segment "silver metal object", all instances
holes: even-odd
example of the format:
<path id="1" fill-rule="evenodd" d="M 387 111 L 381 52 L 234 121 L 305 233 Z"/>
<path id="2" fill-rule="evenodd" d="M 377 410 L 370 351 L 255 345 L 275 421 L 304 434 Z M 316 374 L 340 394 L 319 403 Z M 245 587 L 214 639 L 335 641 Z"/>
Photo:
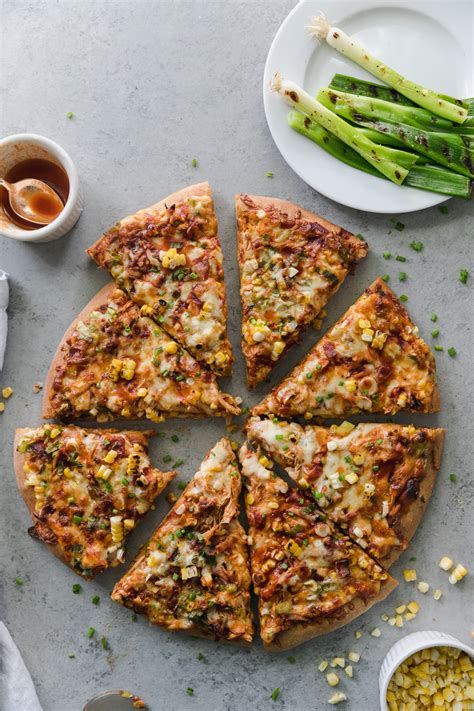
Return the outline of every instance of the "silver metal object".
<path id="1" fill-rule="evenodd" d="M 110 690 L 112 691 L 101 692 L 89 701 L 88 701 L 83 710 L 84 711 L 131 711 L 135 709 L 134 704 L 134 697 L 127 698 L 122 695 L 125 693 L 129 693 L 122 690 Z"/>

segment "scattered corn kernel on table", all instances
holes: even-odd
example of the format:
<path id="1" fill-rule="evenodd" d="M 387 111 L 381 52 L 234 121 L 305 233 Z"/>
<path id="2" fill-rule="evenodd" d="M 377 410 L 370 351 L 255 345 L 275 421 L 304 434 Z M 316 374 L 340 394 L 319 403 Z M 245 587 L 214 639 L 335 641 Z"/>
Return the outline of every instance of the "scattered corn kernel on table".
<path id="1" fill-rule="evenodd" d="M 9 342 L 0 386 L 14 388 L 0 417 L 2 489 L 0 500 L 0 611 L 30 670 L 45 711 L 80 711 L 88 698 L 105 689 L 126 688 L 141 696 L 153 711 L 287 709 L 294 711 L 330 708 L 327 701 L 334 691 L 327 683 L 326 673 L 337 673 L 347 700 L 342 708 L 378 710 L 378 676 L 381 660 L 395 640 L 407 632 L 433 628 L 453 634 L 466 643 L 473 643 L 472 573 L 453 586 L 438 563 L 444 555 L 472 571 L 472 391 L 472 277 L 461 283 L 460 269 L 472 272 L 472 204 L 452 199 L 445 209 L 398 216 L 396 220 L 343 208 L 313 192 L 285 165 L 267 130 L 262 106 L 261 81 L 266 53 L 277 28 L 293 5 L 293 0 L 228 3 L 141 0 L 133 6 L 121 0 L 99 2 L 20 0 L 2 8 L 3 46 L 1 52 L 2 136 L 26 130 L 46 135 L 62 144 L 77 163 L 85 198 L 85 211 L 72 233 L 55 243 L 32 245 L 0 239 L 0 267 L 10 273 Z M 207 179 L 213 187 L 224 253 L 230 316 L 230 334 L 237 361 L 226 389 L 251 406 L 285 375 L 319 337 L 313 331 L 275 368 L 270 381 L 248 394 L 239 343 L 240 321 L 233 195 L 240 191 L 287 198 L 359 234 L 369 241 L 369 256 L 331 301 L 323 329 L 334 322 L 376 276 L 388 273 L 393 289 L 408 296 L 407 308 L 428 343 L 444 348 L 436 353 L 443 410 L 436 416 L 397 416 L 399 422 L 447 428 L 443 465 L 430 503 L 412 544 L 391 571 L 401 584 L 389 598 L 343 629 L 282 655 L 264 653 L 257 638 L 250 650 L 165 633 L 110 601 L 108 595 L 123 571 L 116 568 L 73 590 L 79 579 L 26 532 L 31 522 L 14 480 L 11 451 L 14 428 L 40 424 L 41 393 L 34 393 L 35 383 L 44 381 L 54 351 L 70 321 L 108 279 L 83 252 L 116 219 L 156 201 L 178 188 Z M 189 480 L 207 451 L 226 432 L 223 420 L 172 421 L 161 424 L 150 453 L 157 466 L 181 459 L 180 481 Z M 163 496 L 128 543 L 128 563 L 170 507 Z M 327 669 L 324 660 L 341 659 Z M 394 256 L 407 257 L 402 266 Z"/>

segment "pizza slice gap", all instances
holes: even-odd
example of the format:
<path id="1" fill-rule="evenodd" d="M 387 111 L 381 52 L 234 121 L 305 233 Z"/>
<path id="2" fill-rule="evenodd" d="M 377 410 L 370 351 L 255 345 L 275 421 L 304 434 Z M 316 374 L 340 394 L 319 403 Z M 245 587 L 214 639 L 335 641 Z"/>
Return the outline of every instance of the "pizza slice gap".
<path id="1" fill-rule="evenodd" d="M 323 512 L 374 558 L 388 569 L 407 547 L 421 520 L 431 495 L 440 466 L 444 439 L 444 430 L 385 423 L 354 425 L 348 422 L 328 428 L 268 419 L 251 418 L 246 425 L 246 435 L 251 442 L 263 448 L 314 501 Z"/>
<path id="2" fill-rule="evenodd" d="M 125 290 L 139 307 L 146 307 L 148 314 L 175 340 L 201 363 L 217 375 L 230 375 L 233 358 L 231 346 L 227 336 L 227 311 L 222 252 L 218 236 L 218 228 L 211 190 L 207 181 L 180 190 L 151 206 L 121 220 L 86 251 L 99 266 L 109 272 L 119 286 Z"/>
<path id="3" fill-rule="evenodd" d="M 404 410 L 427 413 L 438 412 L 440 405 L 440 399 L 437 385 L 435 360 L 429 346 L 422 340 L 416 327 L 398 298 L 379 277 L 346 312 L 283 381 L 250 412 L 254 415 L 274 415 L 285 418 L 304 417 L 344 418 L 357 413 L 379 413 L 392 414 Z"/>
<path id="4" fill-rule="evenodd" d="M 64 336 L 51 365 L 45 386 L 43 418 L 114 420 L 146 418 L 156 423 L 171 417 L 232 416 L 240 413 L 240 409 L 233 397 L 220 391 L 214 374 L 205 369 L 150 318 L 120 289 L 112 283 L 103 288 L 89 303 L 74 321 Z"/>
<path id="5" fill-rule="evenodd" d="M 228 439 L 223 438 L 210 451 L 180 497 L 137 558 L 130 569 L 116 585 L 111 595 L 112 599 L 146 616 L 151 623 L 159 625 L 171 631 L 180 631 L 221 641 L 250 643 L 253 636 L 253 620 L 250 608 L 250 576 L 245 533 L 238 519 L 241 479 L 236 459 Z"/>
<path id="6" fill-rule="evenodd" d="M 328 633 L 347 624 L 387 596 L 397 585 L 395 580 L 361 548 L 331 522 L 307 495 L 292 488 L 271 470 L 272 462 L 244 444 L 240 451 L 240 460 L 247 493 L 245 498 L 249 530 L 250 557 L 254 590 L 258 598 L 260 632 L 265 648 L 270 651 L 287 650 L 319 635 Z"/>
<path id="7" fill-rule="evenodd" d="M 326 304 L 358 262 L 367 255 L 367 244 L 361 239 L 342 228 L 285 200 L 240 194 L 235 197 L 238 241 L 238 258 L 241 276 L 240 290 L 243 316 L 242 333 L 242 349 L 246 360 L 248 386 L 252 388 L 264 379 L 290 347 L 299 341 L 302 333 L 311 324 L 320 327 L 319 319 Z"/>
<path id="8" fill-rule="evenodd" d="M 163 472 L 151 465 L 148 453 L 149 439 L 153 431 L 143 431 L 104 429 L 99 430 L 53 424 L 45 424 L 36 428 L 16 429 L 14 448 L 14 465 L 19 489 L 31 514 L 34 524 L 28 531 L 31 536 L 43 541 L 56 556 L 84 578 L 89 579 L 108 568 L 117 566 L 125 560 L 125 539 L 150 508 L 157 497 L 177 474 L 173 471 Z"/>

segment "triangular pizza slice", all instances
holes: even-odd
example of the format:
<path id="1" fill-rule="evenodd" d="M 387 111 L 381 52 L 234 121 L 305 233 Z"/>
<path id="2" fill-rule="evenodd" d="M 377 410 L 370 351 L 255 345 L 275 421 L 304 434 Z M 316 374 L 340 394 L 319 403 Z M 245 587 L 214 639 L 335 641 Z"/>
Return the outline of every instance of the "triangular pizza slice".
<path id="1" fill-rule="evenodd" d="M 121 220 L 86 251 L 98 265 L 109 272 L 119 286 L 124 289 L 139 306 L 147 306 L 149 314 L 183 347 L 212 371 L 220 375 L 230 374 L 233 357 L 231 346 L 227 336 L 227 312 L 222 253 L 217 230 L 217 223 L 210 186 L 205 182 L 182 189 L 154 205 Z"/>
<path id="2" fill-rule="evenodd" d="M 103 288 L 82 311 L 65 334 L 51 365 L 46 383 L 43 413 L 44 418 L 109 420 L 147 418 L 157 423 L 169 417 L 225 416 L 239 414 L 240 409 L 231 396 L 220 392 L 214 375 L 200 365 L 195 359 L 173 340 L 151 319 L 120 289 L 112 283 Z"/>
<path id="3" fill-rule="evenodd" d="M 155 499 L 174 477 L 176 472 L 163 472 L 151 466 L 148 454 L 148 439 L 154 432 L 104 429 L 98 430 L 52 424 L 46 424 L 36 428 L 16 429 L 14 452 L 14 463 L 19 488 L 35 523 L 29 530 L 29 534 L 48 544 L 50 550 L 80 575 L 87 579 L 124 561 L 125 555 L 124 540 L 152 505 Z"/>
<path id="4" fill-rule="evenodd" d="M 338 289 L 348 274 L 367 253 L 366 243 L 346 230 L 285 200 L 258 196 L 238 195 L 236 199 L 236 211 L 238 238 L 238 256 L 241 275 L 241 297 L 243 317 L 242 332 L 242 348 L 247 364 L 248 387 L 253 387 L 265 378 L 283 354 L 298 341 L 302 333 L 318 316 L 330 298 Z"/>
<path id="5" fill-rule="evenodd" d="M 401 410 L 424 412 L 438 412 L 440 403 L 437 385 L 435 360 L 428 346 L 418 335 L 418 328 L 412 323 L 407 312 L 397 297 L 382 279 L 377 279 L 313 348 L 302 362 L 251 411 L 256 415 L 274 415 L 291 418 L 296 416 L 341 417 L 363 412 L 393 414 Z"/>
<path id="6" fill-rule="evenodd" d="M 314 500 L 321 509 L 371 555 L 386 567 L 392 565 L 409 543 L 422 517 L 432 491 L 440 464 L 444 438 L 443 429 L 418 428 L 393 423 L 361 424 L 355 426 L 347 421 L 338 426 L 327 428 L 268 419 L 251 418 L 247 424 L 246 433 L 251 441 L 263 447 Z"/>
<path id="7" fill-rule="evenodd" d="M 270 650 L 282 650 L 291 648 L 315 636 L 329 632 L 343 626 L 367 610 L 375 603 L 384 599 L 396 586 L 397 582 L 361 548 L 331 522 L 305 494 L 290 488 L 287 483 L 271 470 L 271 463 L 244 445 L 239 453 L 246 489 L 246 510 L 250 526 L 249 535 L 251 567 L 254 589 L 258 597 L 260 632 L 265 647 Z"/>
<path id="8" fill-rule="evenodd" d="M 145 614 L 151 622 L 173 631 L 182 631 L 223 641 L 251 642 L 253 634 L 253 622 L 250 606 L 250 577 L 245 533 L 238 520 L 241 479 L 236 460 L 228 439 L 223 438 L 210 451 L 180 497 L 129 570 L 116 585 L 111 598 L 138 612 Z"/>

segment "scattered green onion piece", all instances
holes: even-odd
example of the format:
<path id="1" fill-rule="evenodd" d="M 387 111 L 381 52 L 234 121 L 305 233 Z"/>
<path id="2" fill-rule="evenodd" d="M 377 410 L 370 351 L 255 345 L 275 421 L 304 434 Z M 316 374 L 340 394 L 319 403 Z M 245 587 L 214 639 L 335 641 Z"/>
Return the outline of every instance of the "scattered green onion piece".
<path id="1" fill-rule="evenodd" d="M 16 585 L 21 586 L 22 586 L 24 581 L 20 578 L 18 576 L 15 580 Z"/>
<path id="2" fill-rule="evenodd" d="M 431 331 L 431 335 L 433 338 L 437 338 L 439 335 L 440 331 L 439 329 L 435 329 Z"/>
<path id="3" fill-rule="evenodd" d="M 175 434 L 171 435 L 171 441 L 178 443 L 176 442 L 179 442 L 179 436 Z"/>
<path id="4" fill-rule="evenodd" d="M 438 211 L 443 214 L 447 214 L 449 213 L 449 209 L 448 206 L 444 205 L 440 205 L 439 207 L 438 205 Z"/>
<path id="5" fill-rule="evenodd" d="M 399 281 L 403 282 L 406 281 L 407 277 L 407 276 L 406 272 L 403 272 L 403 271 L 399 273 Z"/>
<path id="6" fill-rule="evenodd" d="M 75 658 L 76 655 L 74 654 L 76 653 L 70 652 L 68 655 L 69 658 L 71 659 Z"/>
<path id="7" fill-rule="evenodd" d="M 74 115 L 73 112 L 69 111 L 70 112 L 67 112 L 66 116 L 68 119 L 72 119 Z"/>
<path id="8" fill-rule="evenodd" d="M 82 517 L 76 514 L 74 514 L 72 518 L 72 521 L 78 525 L 82 523 Z"/>
<path id="9" fill-rule="evenodd" d="M 388 282 L 390 278 L 388 274 L 383 274 L 385 275 L 381 275 L 383 276 L 381 277 L 384 282 Z"/>
<path id="10" fill-rule="evenodd" d="M 278 698 L 280 694 L 280 688 L 278 687 L 276 688 L 275 688 L 271 695 L 271 699 L 275 702 Z"/>
<path id="11" fill-rule="evenodd" d="M 92 597 L 92 602 L 94 605 L 98 605 L 100 601 L 100 597 L 97 595 L 96 595 Z"/>
<path id="12" fill-rule="evenodd" d="M 191 162 L 192 167 L 196 168 L 198 164 L 198 162 L 196 158 L 193 158 Z"/>
<path id="13" fill-rule="evenodd" d="M 459 276 L 459 280 L 462 284 L 466 284 L 468 280 L 469 274 L 469 272 L 465 269 L 460 269 Z"/>
<path id="14" fill-rule="evenodd" d="M 387 260 L 391 258 L 392 256 L 393 255 L 389 252 L 384 252 L 383 254 L 383 258 Z"/>
<path id="15" fill-rule="evenodd" d="M 410 247 L 415 251 L 420 252 L 422 251 L 424 246 L 422 242 L 420 241 L 413 241 L 410 243 Z"/>
<path id="16" fill-rule="evenodd" d="M 430 319 L 432 322 L 436 322 L 438 318 L 437 314 L 436 313 L 432 313 L 430 317 Z"/>
<path id="17" fill-rule="evenodd" d="M 399 298 L 401 302 L 407 302 L 408 300 L 408 296 L 404 294 L 401 294 Z"/>
<path id="18" fill-rule="evenodd" d="M 108 643 L 106 638 L 104 637 L 102 637 L 101 640 L 101 645 L 104 650 L 107 650 L 108 648 Z"/>
<path id="19" fill-rule="evenodd" d="M 458 482 L 457 481 L 457 475 L 455 473 L 451 473 L 449 476 L 450 481 L 454 483 Z"/>
<path id="20" fill-rule="evenodd" d="M 456 357 L 457 353 L 456 349 L 453 347 L 451 347 L 447 349 L 449 356 L 453 358 Z"/>
<path id="21" fill-rule="evenodd" d="M 293 656 L 289 656 L 287 659 L 289 663 L 293 664 L 296 663 L 296 658 Z"/>
<path id="22" fill-rule="evenodd" d="M 82 588 L 80 584 L 78 583 L 76 583 L 72 585 L 72 592 L 75 594 L 79 594 L 82 590 Z"/>
<path id="23" fill-rule="evenodd" d="M 439 345 L 435 345 L 434 348 L 434 350 L 440 352 L 444 351 L 444 347 Z"/>
<path id="24" fill-rule="evenodd" d="M 199 654 L 198 652 L 197 658 L 199 661 L 203 661 L 205 660 L 205 656 L 200 652 Z"/>
<path id="25" fill-rule="evenodd" d="M 88 638 L 92 638 L 93 637 L 95 633 L 95 629 L 93 627 L 89 627 L 89 629 L 87 631 L 86 635 Z"/>
<path id="26" fill-rule="evenodd" d="M 267 172 L 266 173 L 266 177 L 271 178 L 275 177 L 274 176 L 273 172 L 269 171 Z"/>
<path id="27" fill-rule="evenodd" d="M 403 262 L 403 263 L 407 261 L 407 258 L 405 256 L 401 255 L 397 255 L 396 257 L 396 261 Z"/>
<path id="28" fill-rule="evenodd" d="M 189 696 L 193 696 L 194 694 L 194 689 L 191 687 L 187 687 L 186 692 Z"/>

